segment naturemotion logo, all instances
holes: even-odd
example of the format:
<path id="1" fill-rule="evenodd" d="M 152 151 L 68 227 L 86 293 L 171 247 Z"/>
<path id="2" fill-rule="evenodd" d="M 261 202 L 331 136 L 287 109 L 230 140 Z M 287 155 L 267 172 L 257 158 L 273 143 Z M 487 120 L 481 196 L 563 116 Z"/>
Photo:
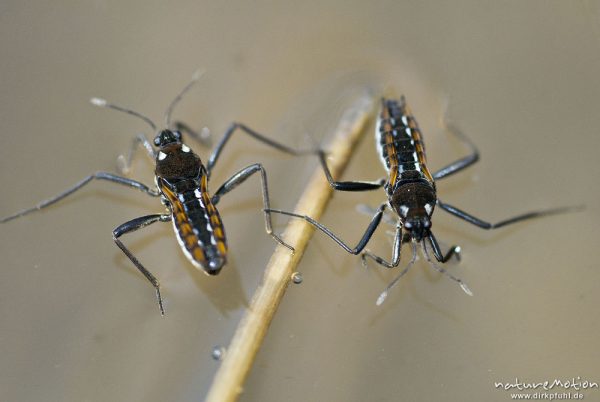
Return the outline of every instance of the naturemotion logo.
<path id="1" fill-rule="evenodd" d="M 585 380 L 578 376 L 576 379 L 575 377 L 565 380 L 555 379 L 551 381 L 547 380 L 538 382 L 521 381 L 517 376 L 513 382 L 494 382 L 494 387 L 506 390 L 517 390 L 521 391 L 526 390 L 533 390 L 542 389 L 548 391 L 557 388 L 561 388 L 567 390 L 571 389 L 577 391 L 598 388 L 599 386 L 597 382 Z"/>
<path id="2" fill-rule="evenodd" d="M 502 389 L 506 391 L 511 391 L 510 396 L 511 399 L 544 400 L 579 400 L 584 399 L 584 395 L 581 391 L 600 388 L 597 382 L 584 379 L 578 376 L 570 379 L 560 379 L 537 381 L 527 381 L 517 378 L 510 382 L 503 382 L 499 381 L 494 383 L 495 389 Z M 532 390 L 533 393 L 527 392 Z"/>

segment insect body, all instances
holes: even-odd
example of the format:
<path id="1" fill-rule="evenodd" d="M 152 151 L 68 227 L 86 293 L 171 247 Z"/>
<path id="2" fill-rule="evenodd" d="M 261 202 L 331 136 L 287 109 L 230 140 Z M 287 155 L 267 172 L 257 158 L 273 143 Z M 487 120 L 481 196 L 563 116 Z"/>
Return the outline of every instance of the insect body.
<path id="1" fill-rule="evenodd" d="M 162 195 L 162 201 L 171 212 L 171 219 L 179 244 L 187 257 L 193 265 L 212 275 L 218 274 L 226 261 L 227 246 L 224 230 L 220 216 L 211 199 L 208 192 L 208 178 L 206 170 L 198 156 L 186 145 L 181 143 L 181 137 L 178 132 L 166 130 L 159 134 L 155 141 L 160 148 L 158 152 L 156 166 L 156 180 L 157 186 Z"/>
<path id="2" fill-rule="evenodd" d="M 376 131 L 376 142 L 380 157 L 389 177 L 387 182 L 384 186 L 389 201 L 389 205 L 398 215 L 406 231 L 410 233 L 410 237 L 420 242 L 431 225 L 431 219 L 436 200 L 436 194 L 435 183 L 426 165 L 425 152 L 419 128 L 404 102 L 400 104 L 392 100 L 384 100 L 381 114 Z"/>
<path id="3" fill-rule="evenodd" d="M 210 156 L 205 166 L 199 156 L 193 152 L 189 146 L 183 143 L 181 131 L 186 131 L 201 141 L 204 139 L 181 123 L 174 123 L 179 130 L 170 128 L 170 118 L 173 107 L 198 78 L 197 73 L 192 80 L 171 103 L 165 116 L 165 129 L 158 132 L 153 142 L 154 147 L 143 134 L 137 136 L 129 153 L 130 157 L 123 168 L 127 171 L 134 148 L 141 144 L 156 164 L 155 173 L 156 189 L 132 179 L 105 172 L 98 172 L 87 177 L 66 191 L 33 207 L 1 219 L 1 224 L 54 204 L 78 190 L 94 179 L 105 180 L 140 190 L 148 195 L 160 198 L 168 212 L 138 217 L 119 226 L 113 231 L 113 238 L 116 244 L 155 288 L 161 314 L 165 314 L 159 284 L 155 276 L 147 270 L 120 240 L 122 235 L 135 231 L 156 222 L 172 222 L 177 239 L 185 255 L 193 265 L 209 275 L 217 275 L 227 261 L 227 245 L 224 228 L 216 206 L 221 198 L 255 173 L 260 172 L 262 183 L 263 206 L 266 230 L 276 241 L 293 251 L 294 249 L 273 232 L 271 224 L 270 208 L 266 172 L 262 165 L 258 163 L 247 166 L 236 173 L 217 189 L 214 195 L 210 196 L 208 186 L 211 173 L 223 149 L 233 134 L 238 129 L 259 141 L 288 154 L 297 155 L 308 153 L 313 151 L 297 151 L 269 139 L 240 123 L 233 123 L 226 132 Z M 90 101 L 97 106 L 110 108 L 139 117 L 147 123 L 156 131 L 156 126 L 151 120 L 136 112 L 108 103 L 104 99 L 94 98 Z"/>
<path id="4" fill-rule="evenodd" d="M 445 255 L 431 229 L 432 223 L 431 218 L 436 206 L 455 216 L 484 229 L 493 229 L 528 219 L 566 212 L 575 208 L 561 208 L 527 213 L 495 223 L 486 222 L 448 204 L 444 203 L 437 197 L 435 181 L 456 173 L 477 162 L 479 158 L 478 151 L 468 138 L 456 131 L 452 132 L 472 150 L 470 154 L 448 165 L 432 174 L 427 167 L 425 149 L 420 129 L 403 96 L 399 101 L 388 99 L 381 99 L 381 110 L 376 129 L 376 146 L 382 163 L 388 174 L 387 178 L 374 181 L 334 181 L 327 166 L 325 153 L 320 151 L 320 160 L 325 174 L 330 184 L 334 189 L 342 191 L 369 191 L 383 187 L 388 200 L 378 207 L 367 229 L 355 247 L 350 247 L 329 229 L 310 217 L 289 212 L 271 209 L 270 211 L 304 219 L 323 232 L 348 252 L 355 255 L 361 253 L 362 261 L 366 264 L 366 258 L 371 258 L 384 267 L 395 268 L 400 264 L 400 251 L 403 243 L 412 243 L 412 258 L 408 264 L 388 286 L 376 301 L 378 305 L 383 303 L 389 291 L 410 268 L 416 260 L 416 245 L 420 244 L 425 258 L 432 267 L 458 283 L 467 294 L 473 294 L 462 280 L 454 276 L 438 265 L 430 257 L 429 252 L 430 248 L 437 262 L 444 263 L 454 256 L 460 259 L 460 247 L 452 246 Z M 387 260 L 364 249 L 381 221 L 387 207 L 396 213 L 396 226 L 391 262 Z"/>

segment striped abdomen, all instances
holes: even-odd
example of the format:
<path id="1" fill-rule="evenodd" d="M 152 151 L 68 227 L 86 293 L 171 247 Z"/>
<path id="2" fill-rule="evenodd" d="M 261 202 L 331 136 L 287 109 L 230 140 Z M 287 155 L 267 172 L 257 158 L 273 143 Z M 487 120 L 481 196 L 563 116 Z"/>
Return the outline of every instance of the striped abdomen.
<path id="1" fill-rule="evenodd" d="M 177 193 L 173 192 L 165 185 L 161 186 L 161 190 L 171 204 L 173 226 L 180 245 L 186 256 L 196 267 L 201 268 L 208 274 L 216 275 L 226 262 L 227 245 L 223 225 L 219 213 L 212 203 L 207 190 L 207 175 L 202 175 L 198 184 L 186 186 L 189 190 Z"/>
<path id="2" fill-rule="evenodd" d="M 420 130 L 416 121 L 402 96 L 399 102 L 395 100 L 382 99 L 382 110 L 378 122 L 376 132 L 376 144 L 382 162 L 389 174 L 389 182 L 392 188 L 404 179 L 413 180 L 417 178 L 427 179 L 433 186 L 433 179 L 426 165 L 425 151 Z"/>

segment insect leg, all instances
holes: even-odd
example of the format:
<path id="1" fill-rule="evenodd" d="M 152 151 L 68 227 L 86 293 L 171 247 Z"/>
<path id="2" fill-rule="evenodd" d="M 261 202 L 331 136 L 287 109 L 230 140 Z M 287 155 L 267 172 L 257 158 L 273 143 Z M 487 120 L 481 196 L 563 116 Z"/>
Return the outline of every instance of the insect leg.
<path id="1" fill-rule="evenodd" d="M 270 139 L 240 123 L 235 122 L 230 125 L 212 153 L 208 161 L 206 166 L 209 177 L 213 168 L 217 161 L 223 149 L 235 131 L 239 129 L 253 138 L 280 151 L 293 155 L 302 155 L 314 153 L 314 150 L 296 150 Z"/>
<path id="2" fill-rule="evenodd" d="M 162 299 L 160 292 L 160 286 L 158 281 L 155 276 L 146 269 L 139 261 L 125 246 L 118 238 L 124 234 L 129 233 L 145 227 L 158 221 L 167 222 L 171 220 L 171 215 L 154 214 L 137 218 L 127 222 L 119 226 L 113 230 L 113 239 L 117 245 L 132 262 L 141 273 L 145 276 L 155 289 L 161 314 L 164 315 L 164 311 Z"/>
<path id="3" fill-rule="evenodd" d="M 465 282 L 461 279 L 453 275 L 444 268 L 439 266 L 430 258 L 425 239 L 421 242 L 423 253 L 426 259 L 431 266 L 433 268 L 450 279 L 454 281 L 459 284 L 462 290 L 468 295 L 473 296 L 472 292 Z M 441 254 L 439 251 L 439 245 L 437 245 L 437 252 L 435 251 L 435 247 L 434 243 L 437 244 L 434 237 L 430 236 L 427 238 L 434 249 L 435 257 L 438 261 L 443 262 L 440 258 Z"/>
<path id="4" fill-rule="evenodd" d="M 401 258 L 400 254 L 401 250 L 401 246 L 404 241 L 402 234 L 402 227 L 397 225 L 396 228 L 393 247 L 392 258 L 391 263 L 378 256 L 367 250 L 361 254 L 361 260 L 364 266 L 367 267 L 366 258 L 368 257 L 372 259 L 379 264 L 387 268 L 394 268 L 398 266 Z"/>
<path id="5" fill-rule="evenodd" d="M 466 135 L 465 135 L 455 127 L 451 126 L 447 126 L 446 129 L 457 137 L 470 148 L 471 152 L 470 154 L 442 168 L 434 173 L 432 177 L 436 180 L 449 176 L 462 170 L 475 163 L 479 160 L 479 153 L 476 147 Z"/>
<path id="6" fill-rule="evenodd" d="M 143 133 L 140 133 L 135 136 L 127 154 L 127 156 L 123 155 L 119 155 L 117 159 L 117 165 L 119 172 L 123 174 L 127 174 L 130 172 L 133 156 L 138 146 L 142 146 L 153 162 L 156 158 L 156 153 L 150 141 L 146 137 Z"/>
<path id="7" fill-rule="evenodd" d="M 377 209 L 366 204 L 358 204 L 355 208 L 357 212 L 367 215 L 371 216 L 375 214 Z M 395 218 L 386 211 L 383 216 L 383 222 L 387 224 L 392 226 L 396 226 L 397 222 L 397 219 Z M 403 242 L 405 242 L 404 239 Z"/>
<path id="8" fill-rule="evenodd" d="M 88 176 L 67 190 L 49 199 L 43 201 L 33 207 L 22 210 L 12 215 L 0 219 L 0 223 L 4 223 L 14 219 L 44 208 L 53 204 L 65 198 L 78 190 L 94 179 L 105 180 L 109 181 L 137 189 L 151 196 L 159 196 L 160 193 L 156 190 L 152 189 L 140 182 L 105 172 L 98 172 L 89 176 Z"/>
<path id="9" fill-rule="evenodd" d="M 434 255 L 437 261 L 444 263 L 448 261 L 454 255 L 459 262 L 460 260 L 460 254 L 461 250 L 459 246 L 455 245 L 451 247 L 446 254 L 447 255 L 442 255 L 441 248 L 438 242 L 432 232 L 428 237 L 432 247 Z"/>
<path id="10" fill-rule="evenodd" d="M 201 144 L 206 147 L 211 147 L 212 143 L 210 132 L 206 128 L 198 132 L 192 129 L 186 124 L 177 120 L 174 124 L 176 130 L 189 135 Z"/>
<path id="11" fill-rule="evenodd" d="M 451 205 L 443 203 L 438 199 L 437 204 L 445 211 L 474 225 L 487 230 L 499 228 L 507 225 L 526 220 L 552 215 L 581 210 L 583 207 L 563 207 L 539 211 L 535 211 L 523 214 L 494 223 L 487 222 L 473 216 Z"/>
<path id="12" fill-rule="evenodd" d="M 269 209 L 268 212 L 278 213 L 303 219 L 311 224 L 329 237 L 345 250 L 349 253 L 356 255 L 360 253 L 365 247 L 380 223 L 387 204 L 382 204 L 377 210 L 365 232 L 362 237 L 354 248 L 349 246 L 329 229 L 309 216 L 294 213 L 275 209 Z"/>
<path id="13" fill-rule="evenodd" d="M 266 172 L 262 165 L 257 163 L 250 165 L 236 173 L 224 183 L 221 186 L 215 193 L 212 198 L 212 202 L 216 205 L 222 196 L 229 192 L 242 183 L 253 174 L 260 171 L 261 175 L 261 181 L 263 201 L 263 207 L 266 231 L 271 236 L 280 244 L 288 248 L 293 252 L 295 251 L 293 247 L 285 242 L 277 235 L 273 232 L 271 220 L 270 206 Z"/>
<path id="14" fill-rule="evenodd" d="M 343 191 L 368 191 L 378 189 L 384 186 L 387 180 L 383 178 L 376 181 L 348 181 L 340 182 L 334 181 L 326 162 L 326 155 L 324 151 L 320 150 L 318 152 L 320 162 L 326 177 L 330 185 L 334 190 Z"/>
<path id="15" fill-rule="evenodd" d="M 414 264 L 416 260 L 417 256 L 416 251 L 416 242 L 412 241 L 412 258 L 403 270 L 393 279 L 379 296 L 376 302 L 377 306 L 381 305 L 386 299 L 390 291 L 410 269 Z"/>

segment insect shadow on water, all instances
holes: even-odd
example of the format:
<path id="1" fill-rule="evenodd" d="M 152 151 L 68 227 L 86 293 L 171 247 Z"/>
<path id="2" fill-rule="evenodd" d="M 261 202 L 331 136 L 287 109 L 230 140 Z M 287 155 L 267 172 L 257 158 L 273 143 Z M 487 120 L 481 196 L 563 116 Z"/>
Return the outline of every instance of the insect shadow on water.
<path id="1" fill-rule="evenodd" d="M 147 123 L 156 134 L 152 144 L 143 133 L 135 137 L 127 157 L 118 157 L 122 172 L 128 172 L 133 154 L 137 146 L 142 146 L 150 158 L 155 161 L 155 186 L 148 186 L 136 180 L 106 172 L 97 172 L 86 177 L 65 191 L 32 207 L 0 219 L 1 224 L 47 207 L 67 197 L 94 180 L 104 180 L 139 190 L 152 197 L 159 197 L 167 212 L 143 216 L 121 224 L 113 230 L 113 239 L 115 243 L 152 285 L 155 289 L 160 312 L 164 316 L 164 308 L 158 280 L 132 253 L 120 239 L 122 235 L 141 229 L 156 222 L 172 222 L 178 242 L 183 252 L 192 265 L 209 275 L 217 275 L 226 263 L 228 249 L 224 227 L 216 206 L 222 197 L 256 173 L 260 173 L 264 217 L 266 232 L 275 240 L 293 253 L 295 249 L 273 232 L 266 172 L 261 163 L 254 163 L 238 171 L 223 183 L 212 196 L 209 192 L 208 185 L 211 174 L 224 148 L 234 133 L 240 131 L 258 141 L 287 154 L 296 155 L 314 154 L 315 150 L 296 150 L 272 140 L 240 123 L 231 124 L 210 155 L 206 164 L 182 141 L 182 131 L 204 144 L 208 144 L 208 137 L 202 133 L 197 133 L 181 122 L 170 123 L 173 108 L 200 77 L 200 73 L 196 72 L 191 80 L 169 104 L 164 117 L 164 129 L 158 130 L 154 122 L 138 112 L 109 103 L 105 99 L 91 98 L 91 103 L 97 106 L 113 109 L 136 117 Z"/>
<path id="2" fill-rule="evenodd" d="M 487 222 L 449 204 L 443 202 L 437 197 L 435 181 L 459 172 L 479 161 L 479 153 L 475 145 L 463 134 L 456 130 L 448 130 L 470 149 L 469 154 L 431 174 L 426 165 L 426 154 L 421 132 L 404 98 L 398 100 L 382 98 L 380 115 L 377 121 L 375 136 L 378 154 L 388 176 L 375 181 L 334 181 L 327 164 L 325 152 L 319 151 L 320 162 L 329 183 L 334 190 L 343 191 L 369 191 L 383 188 L 388 199 L 378 207 L 366 230 L 356 246 L 351 247 L 324 225 L 308 216 L 281 210 L 272 209 L 268 211 L 303 219 L 328 236 L 347 252 L 355 255 L 360 254 L 364 266 L 368 258 L 387 268 L 399 267 L 402 243 L 411 243 L 412 256 L 409 262 L 379 296 L 376 304 L 381 305 L 387 297 L 389 292 L 409 270 L 414 264 L 417 258 L 417 247 L 420 246 L 425 259 L 431 267 L 459 284 L 465 293 L 472 295 L 471 291 L 463 280 L 453 275 L 435 262 L 445 263 L 453 257 L 460 259 L 460 246 L 453 245 L 444 255 L 436 238 L 431 230 L 431 218 L 436 206 L 449 213 L 471 224 L 487 230 L 496 229 L 525 220 L 579 210 L 583 207 L 565 207 L 529 212 L 494 223 Z M 395 213 L 395 231 L 391 261 L 388 261 L 365 248 L 384 217 L 387 207 Z M 430 257 L 430 249 L 433 254 L 435 261 Z"/>

